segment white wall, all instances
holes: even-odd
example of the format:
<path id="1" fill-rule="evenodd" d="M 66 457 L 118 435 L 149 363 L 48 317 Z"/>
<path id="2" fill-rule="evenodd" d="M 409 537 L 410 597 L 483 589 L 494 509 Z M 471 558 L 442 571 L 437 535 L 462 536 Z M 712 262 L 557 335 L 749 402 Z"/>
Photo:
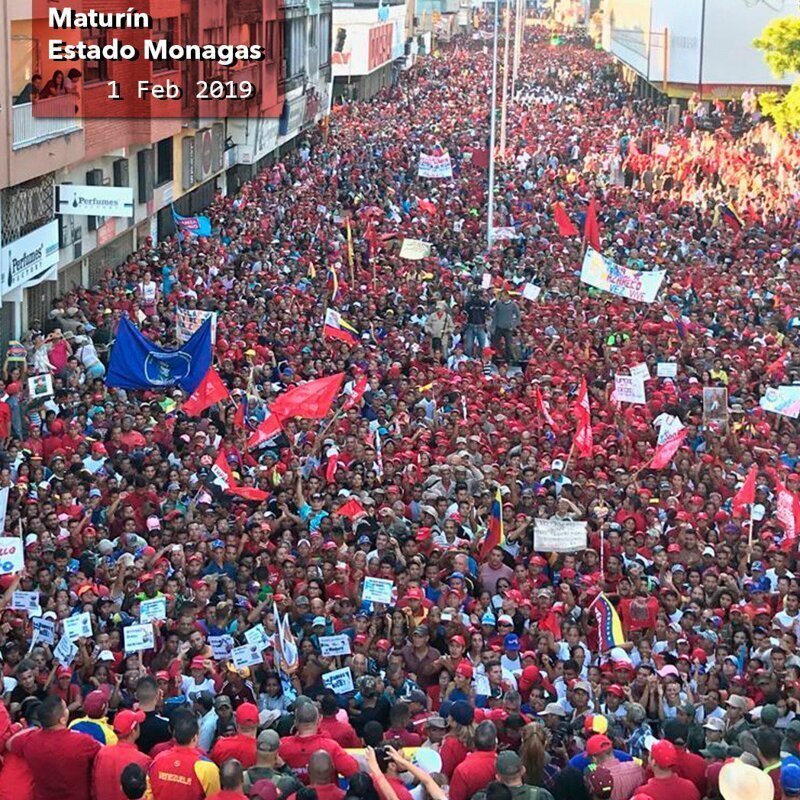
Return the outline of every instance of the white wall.
<path id="1" fill-rule="evenodd" d="M 791 75 L 782 80 L 773 77 L 761 54 L 751 43 L 771 20 L 796 13 L 796 0 L 698 0 L 606 0 L 606 15 L 611 27 L 610 49 L 612 53 L 648 79 L 657 83 L 664 79 L 664 29 L 668 30 L 667 80 L 671 83 L 696 84 L 702 79 L 703 85 L 789 85 L 792 81 Z M 702 18 L 705 5 L 704 42 L 701 46 Z M 701 50 L 703 63 L 700 69 Z"/>

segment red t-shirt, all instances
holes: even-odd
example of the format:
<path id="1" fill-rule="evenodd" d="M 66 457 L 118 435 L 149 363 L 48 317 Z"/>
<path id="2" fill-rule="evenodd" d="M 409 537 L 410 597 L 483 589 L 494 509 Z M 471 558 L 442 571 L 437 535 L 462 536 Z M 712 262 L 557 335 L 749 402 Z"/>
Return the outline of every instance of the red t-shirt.
<path id="1" fill-rule="evenodd" d="M 317 793 L 318 800 L 343 800 L 345 793 L 339 786 L 333 783 L 321 785 L 312 785 L 312 787 Z M 296 793 L 294 793 L 288 797 L 287 800 L 296 800 Z"/>
<path id="2" fill-rule="evenodd" d="M 689 780 L 674 774 L 668 778 L 652 778 L 638 789 L 637 793 L 647 795 L 654 800 L 674 800 L 679 797 L 683 800 L 700 800 L 701 796 L 696 786 Z"/>
<path id="3" fill-rule="evenodd" d="M 214 745 L 210 753 L 211 759 L 220 767 L 224 761 L 233 758 L 238 759 L 245 769 L 254 766 L 256 762 L 256 737 L 239 734 L 219 738 Z"/>
<path id="4" fill-rule="evenodd" d="M 469 800 L 475 793 L 484 789 L 495 777 L 495 768 L 497 755 L 495 751 L 477 751 L 469 754 L 462 763 L 457 766 L 450 782 L 450 791 L 449 796 L 450 800 Z M 658 797 L 653 800 L 660 800 Z"/>
<path id="5" fill-rule="evenodd" d="M 135 744 L 119 741 L 116 745 L 103 747 L 98 754 L 95 760 L 93 772 L 94 800 L 127 800 L 120 783 L 121 774 L 127 765 L 131 763 L 136 763 L 147 773 L 151 762 L 151 758 L 138 750 Z"/>
<path id="6" fill-rule="evenodd" d="M 64 728 L 27 731 L 9 740 L 8 749 L 25 760 L 34 776 L 34 800 L 84 800 L 91 795 L 93 761 L 101 748 L 100 742 L 88 735 Z M 58 769 L 53 769 L 53 765 L 58 765 Z"/>
<path id="7" fill-rule="evenodd" d="M 308 764 L 311 755 L 318 750 L 323 749 L 329 754 L 338 773 L 346 777 L 350 776 L 359 771 L 359 764 L 353 757 L 346 753 L 338 742 L 319 733 L 308 736 L 294 735 L 281 739 L 278 754 L 283 761 L 296 771 L 300 780 L 308 784 Z"/>
<path id="8" fill-rule="evenodd" d="M 319 726 L 319 733 L 337 742 L 344 748 L 359 748 L 364 745 L 353 728 L 349 723 L 342 722 L 334 718 L 323 717 L 320 721 Z"/>

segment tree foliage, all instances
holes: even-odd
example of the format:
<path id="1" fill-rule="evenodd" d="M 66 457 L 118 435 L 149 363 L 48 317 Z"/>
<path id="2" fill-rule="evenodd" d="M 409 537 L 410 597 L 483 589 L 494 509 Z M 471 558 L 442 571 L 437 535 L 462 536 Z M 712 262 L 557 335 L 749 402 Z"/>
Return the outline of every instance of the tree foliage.
<path id="1" fill-rule="evenodd" d="M 753 45 L 764 52 L 765 60 L 777 78 L 781 78 L 787 73 L 800 73 L 800 16 L 773 20 L 763 31 L 760 37 L 754 40 Z M 783 132 L 800 131 L 800 78 L 792 86 L 787 93 L 769 92 L 762 94 L 759 99 L 762 110 L 774 119 L 777 126 Z"/>

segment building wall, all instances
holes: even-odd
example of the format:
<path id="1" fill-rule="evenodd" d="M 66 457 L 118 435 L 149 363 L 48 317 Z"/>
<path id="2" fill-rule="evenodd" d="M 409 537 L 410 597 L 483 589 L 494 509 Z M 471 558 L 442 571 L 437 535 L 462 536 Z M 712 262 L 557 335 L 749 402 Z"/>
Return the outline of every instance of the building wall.
<path id="1" fill-rule="evenodd" d="M 773 0 L 769 3 L 746 0 L 607 0 L 604 5 L 604 45 L 622 61 L 651 82 L 711 87 L 784 86 L 791 84 L 794 75 L 778 79 L 771 73 L 761 53 L 752 43 L 770 21 L 796 13 L 796 5 L 786 0 Z"/>

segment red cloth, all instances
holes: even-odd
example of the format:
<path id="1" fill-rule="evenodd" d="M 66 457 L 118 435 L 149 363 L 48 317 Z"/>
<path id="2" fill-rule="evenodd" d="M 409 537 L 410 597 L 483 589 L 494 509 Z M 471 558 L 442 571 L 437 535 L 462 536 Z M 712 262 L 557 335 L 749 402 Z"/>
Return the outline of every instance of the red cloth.
<path id="1" fill-rule="evenodd" d="M 66 729 L 44 729 L 26 732 L 8 741 L 8 749 L 24 759 L 34 776 L 35 800 L 84 800 L 91 796 L 92 770 L 94 760 L 101 747 L 100 743 L 91 736 Z M 53 765 L 58 765 L 58 769 L 53 769 Z"/>
<path id="2" fill-rule="evenodd" d="M 249 800 L 245 794 L 231 790 L 220 790 L 208 798 L 208 800 Z"/>
<path id="3" fill-rule="evenodd" d="M 450 800 L 469 800 L 475 793 L 484 789 L 495 777 L 496 752 L 492 751 L 477 751 L 468 754 L 464 761 L 457 766 L 450 782 L 450 791 L 449 796 Z"/>
<path id="4" fill-rule="evenodd" d="M 200 751 L 193 747 L 177 745 L 165 751 L 154 758 L 149 771 L 150 784 L 154 800 L 204 800 L 213 779 L 213 790 L 218 788 L 218 768 Z"/>
<path id="5" fill-rule="evenodd" d="M 103 747 L 95 759 L 93 771 L 93 780 L 94 800 L 127 800 L 121 787 L 120 778 L 123 771 L 128 764 L 136 763 L 147 773 L 151 763 L 150 757 L 140 752 L 135 745 L 127 742 L 119 742 L 115 745 Z"/>
<path id="6" fill-rule="evenodd" d="M 639 789 L 637 793 L 646 795 L 655 800 L 674 800 L 679 797 L 683 800 L 700 800 L 701 796 L 696 786 L 690 780 L 672 774 L 669 778 L 652 778 Z"/>
<path id="7" fill-rule="evenodd" d="M 592 197 L 589 204 L 586 215 L 583 239 L 595 250 L 599 252 L 601 248 L 598 222 L 596 204 L 594 197 Z"/>
<path id="8" fill-rule="evenodd" d="M 319 729 L 319 733 L 337 742 L 344 748 L 358 748 L 364 745 L 351 725 L 346 722 L 341 722 L 335 718 L 324 717 L 320 720 Z"/>
<path id="9" fill-rule="evenodd" d="M 707 763 L 705 759 L 682 748 L 677 748 L 678 752 L 678 760 L 675 770 L 680 777 L 688 779 L 695 785 L 699 792 L 701 797 L 705 795 L 706 791 L 706 782 Z"/>
<path id="10" fill-rule="evenodd" d="M 197 416 L 212 405 L 225 399 L 230 395 L 215 368 L 210 367 L 200 384 L 183 404 L 181 409 L 190 416 Z"/>
<path id="11" fill-rule="evenodd" d="M 25 759 L 12 753 L 5 753 L 0 771 L 0 800 L 35 800 L 33 774 Z"/>
<path id="12" fill-rule="evenodd" d="M 254 766 L 256 762 L 256 740 L 255 736 L 249 736 L 238 733 L 234 735 L 222 737 L 218 739 L 212 748 L 210 754 L 211 759 L 219 766 L 225 761 L 231 758 L 237 758 L 245 769 Z"/>
<path id="13" fill-rule="evenodd" d="M 440 748 L 440 756 L 442 760 L 442 771 L 450 780 L 456 768 L 466 757 L 469 752 L 468 748 L 458 739 L 454 736 L 448 735 L 444 739 Z"/>
<path id="14" fill-rule="evenodd" d="M 331 757 L 334 767 L 339 774 L 348 777 L 359 771 L 359 764 L 353 757 L 346 753 L 339 743 L 319 733 L 308 736 L 297 735 L 286 737 L 281 740 L 278 753 L 281 759 L 297 772 L 298 776 L 304 783 L 308 783 L 308 764 L 311 754 L 321 749 L 326 751 Z"/>
<path id="15" fill-rule="evenodd" d="M 333 783 L 329 783 L 322 785 L 313 785 L 312 787 L 317 793 L 318 800 L 343 800 L 345 793 L 339 786 Z M 286 800 L 296 800 L 296 793 L 292 793 Z"/>
<path id="16" fill-rule="evenodd" d="M 307 419 L 322 419 L 327 415 L 341 387 L 344 377 L 344 373 L 338 373 L 333 375 L 307 382 L 280 395 L 273 403 L 270 408 L 271 413 L 279 419 L 284 420 L 296 417 Z"/>

